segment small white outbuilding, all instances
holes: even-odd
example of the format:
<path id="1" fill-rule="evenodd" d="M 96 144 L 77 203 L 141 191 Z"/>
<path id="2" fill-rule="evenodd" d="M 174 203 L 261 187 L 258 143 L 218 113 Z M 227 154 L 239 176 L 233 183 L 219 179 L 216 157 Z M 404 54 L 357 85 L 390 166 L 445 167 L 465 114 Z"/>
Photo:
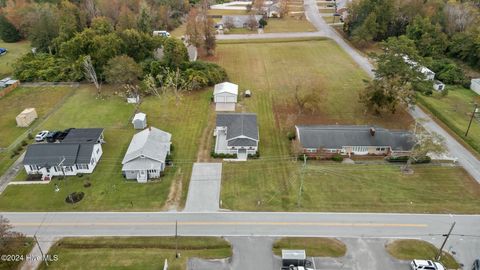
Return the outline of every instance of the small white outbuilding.
<path id="1" fill-rule="evenodd" d="M 215 85 L 214 90 L 214 101 L 216 105 L 216 111 L 235 111 L 235 105 L 238 99 L 238 85 L 228 82 L 224 82 Z"/>
<path id="2" fill-rule="evenodd" d="M 27 108 L 24 110 L 18 115 L 16 117 L 17 126 L 20 127 L 28 127 L 38 116 L 36 111 L 35 108 Z"/>
<path id="3" fill-rule="evenodd" d="M 436 80 L 435 80 L 433 84 L 434 91 L 435 90 L 439 92 L 441 92 L 445 90 L 445 84 L 440 81 Z"/>
<path id="4" fill-rule="evenodd" d="M 132 123 L 134 127 L 134 129 L 144 129 L 147 127 L 147 123 L 146 114 L 141 112 L 136 114 L 135 113 L 134 119 L 133 117 Z"/>
<path id="5" fill-rule="evenodd" d="M 475 92 L 480 95 L 480 78 L 476 78 L 478 79 L 472 79 L 471 82 L 470 89 L 474 91 Z"/>

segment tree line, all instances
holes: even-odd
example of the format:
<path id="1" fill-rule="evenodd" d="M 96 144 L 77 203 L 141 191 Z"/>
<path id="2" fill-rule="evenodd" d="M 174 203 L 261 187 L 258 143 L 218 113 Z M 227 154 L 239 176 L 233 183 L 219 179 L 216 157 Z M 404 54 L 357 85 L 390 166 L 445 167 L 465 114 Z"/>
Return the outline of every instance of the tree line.
<path id="1" fill-rule="evenodd" d="M 99 90 L 102 82 L 138 86 L 146 94 L 158 93 L 157 87 L 164 89 L 168 82 L 174 81 L 182 85 L 182 89 L 193 90 L 217 83 L 227 78 L 225 70 L 217 65 L 203 62 L 191 63 L 186 46 L 182 40 L 153 35 L 153 30 L 171 29 L 179 25 L 190 8 L 190 4 L 184 1 L 162 0 L 139 1 L 129 0 L 78 0 L 46 1 L 6 0 L 0 11 L 0 37 L 7 42 L 14 42 L 24 37 L 29 39 L 34 49 L 20 58 L 14 65 L 14 76 L 23 81 L 74 81 L 91 80 Z M 215 37 L 212 33 L 213 22 L 208 21 L 202 24 L 208 27 L 211 37 L 208 41 L 208 52 L 212 54 L 215 47 Z"/>

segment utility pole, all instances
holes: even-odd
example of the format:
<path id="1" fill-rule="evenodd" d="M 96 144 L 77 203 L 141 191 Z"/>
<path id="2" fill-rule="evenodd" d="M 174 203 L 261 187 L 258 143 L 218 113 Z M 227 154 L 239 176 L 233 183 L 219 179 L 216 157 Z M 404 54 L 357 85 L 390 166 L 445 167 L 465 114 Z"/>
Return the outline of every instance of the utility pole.
<path id="1" fill-rule="evenodd" d="M 473 120 L 475 116 L 478 106 L 478 105 L 479 104 L 475 103 L 474 107 L 469 123 L 468 127 L 465 134 L 465 137 L 467 137 L 470 128 Z"/>
<path id="2" fill-rule="evenodd" d="M 300 206 L 300 201 L 302 196 L 304 183 L 304 176 L 303 178 L 304 171 L 306 167 L 306 156 L 304 153 L 303 158 L 303 164 L 300 175 L 300 187 L 299 194 L 297 202 L 297 205 Z"/>
<path id="3" fill-rule="evenodd" d="M 445 238 L 442 244 L 436 257 L 436 259 L 438 262 L 441 258 L 442 252 L 445 245 L 452 232 L 454 227 L 456 223 L 456 221 L 454 221 L 450 228 L 449 232 L 448 233 L 448 234 L 442 236 L 445 236 Z"/>
<path id="4" fill-rule="evenodd" d="M 41 261 L 45 262 L 45 263 L 47 267 L 49 266 L 47 258 L 46 259 L 42 250 L 39 242 L 36 236 L 36 233 L 33 237 L 37 245 L 42 257 Z"/>
<path id="5" fill-rule="evenodd" d="M 180 257 L 178 251 L 178 222 L 176 219 L 175 226 L 175 257 L 178 258 Z"/>

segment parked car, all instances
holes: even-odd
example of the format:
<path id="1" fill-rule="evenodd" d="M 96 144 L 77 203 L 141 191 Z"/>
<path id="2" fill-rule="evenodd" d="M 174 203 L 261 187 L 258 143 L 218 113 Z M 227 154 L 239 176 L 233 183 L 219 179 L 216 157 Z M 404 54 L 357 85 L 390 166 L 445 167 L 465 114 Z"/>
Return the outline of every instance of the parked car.
<path id="1" fill-rule="evenodd" d="M 480 270 L 480 259 L 476 259 L 473 264 L 472 269 L 473 270 Z"/>
<path id="2" fill-rule="evenodd" d="M 62 140 L 64 139 L 73 128 L 69 128 L 67 129 L 62 132 L 60 132 L 60 135 L 56 138 L 61 141 Z"/>
<path id="3" fill-rule="evenodd" d="M 7 53 L 9 51 L 5 48 L 0 48 L 0 55 L 3 55 Z"/>
<path id="4" fill-rule="evenodd" d="M 444 266 L 440 263 L 438 262 L 434 262 L 430 260 L 420 260 L 414 259 L 410 264 L 412 270 L 445 270 Z"/>
<path id="5" fill-rule="evenodd" d="M 48 141 L 46 142 L 52 143 L 56 142 L 58 138 L 61 134 L 61 132 L 57 131 L 51 131 L 53 132 L 49 132 L 45 138 Z"/>
<path id="6" fill-rule="evenodd" d="M 171 36 L 170 33 L 164 30 L 160 30 L 162 31 L 153 31 L 153 36 L 169 37 Z"/>
<path id="7" fill-rule="evenodd" d="M 43 130 L 45 131 L 40 131 L 35 137 L 35 141 L 38 142 L 44 141 L 49 132 L 48 130 Z"/>

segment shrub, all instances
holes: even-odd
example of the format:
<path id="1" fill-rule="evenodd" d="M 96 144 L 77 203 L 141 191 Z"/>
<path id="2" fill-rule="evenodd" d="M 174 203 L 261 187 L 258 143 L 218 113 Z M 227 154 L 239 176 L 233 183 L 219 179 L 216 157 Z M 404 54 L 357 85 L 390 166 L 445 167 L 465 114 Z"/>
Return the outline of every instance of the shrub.
<path id="1" fill-rule="evenodd" d="M 15 27 L 4 15 L 0 15 L 0 37 L 4 42 L 11 43 L 19 41 L 21 37 L 20 33 Z"/>
<path id="2" fill-rule="evenodd" d="M 391 162 L 393 163 L 398 162 L 406 163 L 408 161 L 409 157 L 407 156 L 389 156 L 385 158 L 386 161 Z"/>
<path id="3" fill-rule="evenodd" d="M 18 145 L 16 149 L 16 152 L 21 152 L 23 150 L 23 146 L 22 145 Z"/>
<path id="4" fill-rule="evenodd" d="M 79 81 L 83 79 L 82 60 L 72 61 L 62 58 L 56 57 L 52 55 L 44 53 L 39 53 L 35 54 L 29 53 L 17 60 L 17 62 L 13 65 L 15 77 L 20 80 L 29 82 L 34 81 L 46 81 L 50 82 L 71 81 Z"/>
<path id="5" fill-rule="evenodd" d="M 463 84 L 466 79 L 465 75 L 462 69 L 456 65 L 453 61 L 448 59 L 444 58 L 442 59 L 436 59 L 432 61 L 430 67 L 436 74 L 436 78 L 444 83 L 449 84 Z"/>
<path id="6" fill-rule="evenodd" d="M 254 159 L 258 159 L 260 156 L 260 152 L 257 150 L 258 151 L 254 154 L 248 154 L 248 158 Z"/>
<path id="7" fill-rule="evenodd" d="M 22 139 L 21 145 L 23 146 L 27 146 L 28 145 L 27 141 L 23 140 Z"/>
<path id="8" fill-rule="evenodd" d="M 31 140 L 35 137 L 33 135 L 30 131 L 27 136 L 28 139 Z"/>
<path id="9" fill-rule="evenodd" d="M 295 139 L 296 139 L 296 133 L 293 131 L 289 131 L 287 134 L 287 138 L 291 141 Z"/>
<path id="10" fill-rule="evenodd" d="M 411 163 L 415 164 L 422 164 L 429 163 L 431 162 L 431 158 L 428 156 L 423 156 L 425 157 L 420 157 L 416 159 Z"/>
<path id="11" fill-rule="evenodd" d="M 337 154 L 333 156 L 332 155 L 331 160 L 338 162 L 342 162 L 344 158 L 340 155 L 338 154 Z"/>
<path id="12" fill-rule="evenodd" d="M 89 182 L 85 182 L 83 186 L 86 188 L 91 187 L 92 184 Z"/>
<path id="13" fill-rule="evenodd" d="M 72 204 L 76 203 L 80 201 L 84 198 L 84 192 L 73 192 L 66 197 L 65 201 Z"/>

